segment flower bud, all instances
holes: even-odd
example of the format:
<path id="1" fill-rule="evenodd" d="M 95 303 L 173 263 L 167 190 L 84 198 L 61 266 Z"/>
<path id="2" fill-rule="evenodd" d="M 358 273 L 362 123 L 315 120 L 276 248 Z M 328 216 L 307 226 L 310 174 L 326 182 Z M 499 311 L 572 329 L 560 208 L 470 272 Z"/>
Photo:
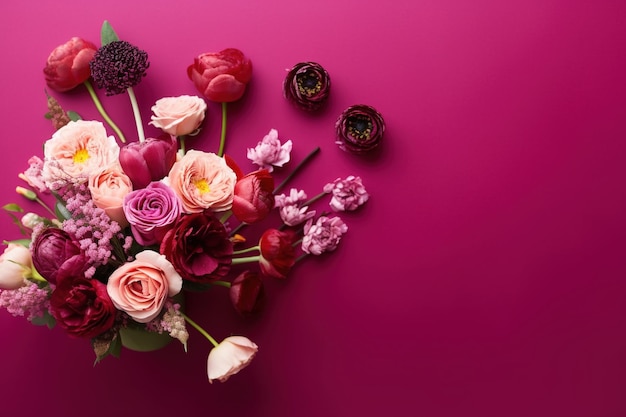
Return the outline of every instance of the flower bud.
<path id="1" fill-rule="evenodd" d="M 33 191 L 20 186 L 17 186 L 15 190 L 19 194 L 32 201 L 38 200 L 37 199 L 37 194 Z"/>

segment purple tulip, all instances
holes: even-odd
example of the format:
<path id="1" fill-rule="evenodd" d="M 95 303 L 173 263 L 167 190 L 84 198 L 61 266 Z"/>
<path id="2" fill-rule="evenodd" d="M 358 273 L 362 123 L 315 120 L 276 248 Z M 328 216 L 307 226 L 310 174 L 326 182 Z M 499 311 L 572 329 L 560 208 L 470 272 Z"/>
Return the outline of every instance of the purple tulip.
<path id="1" fill-rule="evenodd" d="M 144 188 L 153 181 L 158 181 L 167 176 L 176 159 L 177 145 L 176 137 L 168 135 L 163 135 L 157 138 L 148 138 L 142 142 L 133 142 L 129 143 L 120 149 L 119 160 L 125 174 L 131 179 L 134 189 Z"/>

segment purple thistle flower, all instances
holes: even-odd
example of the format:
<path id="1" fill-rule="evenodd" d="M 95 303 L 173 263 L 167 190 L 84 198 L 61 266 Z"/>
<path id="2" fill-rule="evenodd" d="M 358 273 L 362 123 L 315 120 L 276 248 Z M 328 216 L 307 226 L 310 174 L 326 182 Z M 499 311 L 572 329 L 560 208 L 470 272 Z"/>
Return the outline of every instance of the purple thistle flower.
<path id="1" fill-rule="evenodd" d="M 99 48 L 90 63 L 91 74 L 98 88 L 105 88 L 107 96 L 123 93 L 129 88 L 137 85 L 146 74 L 146 71 L 149 66 L 148 57 L 147 53 L 126 41 L 115 41 Z"/>

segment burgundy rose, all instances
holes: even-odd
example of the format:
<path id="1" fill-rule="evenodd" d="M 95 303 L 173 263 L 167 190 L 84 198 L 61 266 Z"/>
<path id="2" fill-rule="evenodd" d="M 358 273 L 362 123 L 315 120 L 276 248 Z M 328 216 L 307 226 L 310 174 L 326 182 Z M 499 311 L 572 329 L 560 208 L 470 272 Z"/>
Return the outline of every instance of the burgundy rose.
<path id="1" fill-rule="evenodd" d="M 215 280 L 222 278 L 229 272 L 232 261 L 232 254 L 233 250 L 232 243 L 224 226 L 209 210 L 198 213 L 181 215 L 164 237 L 160 247 L 160 252 L 164 254 L 184 280 L 200 283 L 209 283 Z"/>
<path id="2" fill-rule="evenodd" d="M 246 316 L 254 314 L 260 311 L 264 307 L 265 301 L 265 292 L 263 282 L 260 276 L 256 273 L 249 271 L 245 271 L 238 276 L 232 283 L 230 289 L 230 297 L 234 307 L 239 314 Z"/>
<path id="3" fill-rule="evenodd" d="M 261 169 L 248 174 L 237 181 L 234 188 L 234 197 L 232 207 L 232 212 L 239 221 L 250 224 L 257 222 L 265 218 L 274 206 L 274 197 L 273 193 L 274 187 L 274 181 L 272 176 L 267 169 Z"/>
<path id="4" fill-rule="evenodd" d="M 238 101 L 243 95 L 247 85 L 251 78 L 252 72 L 252 63 L 239 49 L 229 48 L 216 53 L 204 53 L 194 58 L 194 63 L 188 67 L 187 72 L 190 79 L 201 94 L 209 100 L 220 103 Z"/>
<path id="5" fill-rule="evenodd" d="M 65 276 L 59 279 L 59 283 L 50 297 L 50 311 L 57 324 L 71 335 L 76 337 L 93 338 L 107 331 L 113 326 L 117 309 L 108 295 L 106 285 L 97 280 L 80 277 Z"/>
<path id="6" fill-rule="evenodd" d="M 313 111 L 322 107 L 326 102 L 329 96 L 331 83 L 329 74 L 320 64 L 313 62 L 302 62 L 295 65 L 288 73 L 283 83 L 283 92 L 285 97 L 296 106 L 304 110 Z"/>
<path id="7" fill-rule="evenodd" d="M 49 88 L 59 92 L 64 92 L 72 89 L 86 81 L 91 75 L 89 63 L 95 54 L 98 48 L 92 43 L 77 37 L 74 37 L 65 43 L 55 48 L 48 57 L 46 67 L 43 69 L 46 82 Z"/>
<path id="8" fill-rule="evenodd" d="M 292 245 L 294 241 L 292 232 L 286 231 L 280 231 L 276 229 L 268 229 L 262 234 L 259 245 L 261 254 L 259 264 L 263 274 L 278 278 L 285 278 L 295 263 L 295 250 Z"/>
<path id="9" fill-rule="evenodd" d="M 86 259 L 80 248 L 79 244 L 66 232 L 60 228 L 48 227 L 38 234 L 32 244 L 32 255 L 33 265 L 39 274 L 52 284 L 57 284 L 57 277 L 65 275 L 79 275 L 83 273 L 85 268 Z"/>
<path id="10" fill-rule="evenodd" d="M 151 181 L 158 181 L 165 178 L 176 160 L 177 146 L 176 137 L 165 134 L 157 138 L 148 138 L 142 142 L 130 142 L 121 148 L 119 154 L 119 161 L 125 174 L 131 179 L 134 189 L 145 188 Z"/>
<path id="11" fill-rule="evenodd" d="M 382 140 L 385 129 L 385 123 L 380 113 L 370 106 L 364 105 L 355 105 L 346 109 L 340 116 L 337 121 L 335 126 L 337 139 L 336 144 L 343 150 L 359 154 L 371 151 L 379 146 Z"/>

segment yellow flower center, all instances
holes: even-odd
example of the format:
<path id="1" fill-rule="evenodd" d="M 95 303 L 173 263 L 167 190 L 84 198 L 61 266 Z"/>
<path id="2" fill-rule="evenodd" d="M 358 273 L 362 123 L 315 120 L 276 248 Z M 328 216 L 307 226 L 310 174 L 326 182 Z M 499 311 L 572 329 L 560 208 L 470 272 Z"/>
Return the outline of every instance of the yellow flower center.
<path id="1" fill-rule="evenodd" d="M 77 150 L 73 157 L 74 164 L 75 163 L 85 163 L 90 157 L 89 152 L 85 149 L 80 149 L 78 150 Z"/>
<path id="2" fill-rule="evenodd" d="M 195 187 L 197 188 L 201 195 L 202 195 L 210 191 L 209 183 L 203 178 L 199 179 L 196 179 L 194 182 Z"/>

